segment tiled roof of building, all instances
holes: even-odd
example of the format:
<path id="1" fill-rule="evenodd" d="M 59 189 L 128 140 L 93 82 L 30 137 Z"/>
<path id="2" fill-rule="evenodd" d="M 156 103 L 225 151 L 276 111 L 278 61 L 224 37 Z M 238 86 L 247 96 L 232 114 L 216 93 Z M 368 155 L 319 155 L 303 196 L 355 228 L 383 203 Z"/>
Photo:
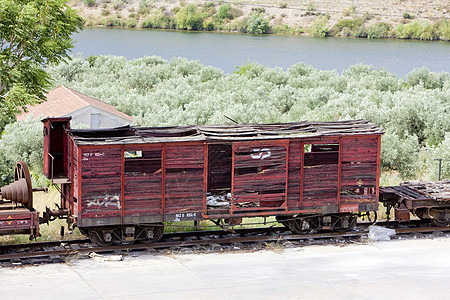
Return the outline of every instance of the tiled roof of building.
<path id="1" fill-rule="evenodd" d="M 61 85 L 49 91 L 46 95 L 47 101 L 37 105 L 31 106 L 27 106 L 27 112 L 17 116 L 17 120 L 24 120 L 28 115 L 32 114 L 35 118 L 40 117 L 60 117 L 67 116 L 71 113 L 87 106 L 92 106 L 127 120 L 133 121 L 132 117 L 117 110 L 111 105 Z"/>

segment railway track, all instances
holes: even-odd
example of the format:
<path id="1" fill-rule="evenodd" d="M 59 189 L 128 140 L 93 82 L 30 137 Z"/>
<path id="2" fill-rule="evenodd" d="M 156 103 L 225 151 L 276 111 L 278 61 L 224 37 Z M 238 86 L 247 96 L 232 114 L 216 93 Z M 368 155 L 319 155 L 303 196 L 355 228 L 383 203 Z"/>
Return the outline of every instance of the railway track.
<path id="1" fill-rule="evenodd" d="M 270 243 L 282 244 L 289 242 L 299 246 L 305 245 L 329 243 L 346 243 L 359 242 L 363 236 L 367 236 L 369 223 L 359 223 L 355 230 L 347 232 L 325 232 L 302 234 L 291 234 L 285 227 L 254 228 L 240 229 L 233 232 L 221 231 L 201 231 L 164 234 L 162 241 L 149 244 L 128 244 L 105 247 L 100 247 L 93 244 L 87 239 L 48 242 L 0 246 L 0 264 L 7 265 L 16 265 L 63 262 L 70 259 L 88 257 L 90 253 L 103 254 L 116 254 L 127 255 L 131 253 L 158 253 L 179 252 L 183 253 L 200 252 L 213 252 L 231 250 L 253 250 L 264 249 Z M 396 236 L 442 232 L 450 232 L 450 228 L 440 228 L 428 226 L 421 221 L 411 222 L 410 227 L 404 228 L 396 222 L 389 222 L 389 227 L 395 227 Z M 376 225 L 385 226 L 386 222 L 381 222 Z"/>

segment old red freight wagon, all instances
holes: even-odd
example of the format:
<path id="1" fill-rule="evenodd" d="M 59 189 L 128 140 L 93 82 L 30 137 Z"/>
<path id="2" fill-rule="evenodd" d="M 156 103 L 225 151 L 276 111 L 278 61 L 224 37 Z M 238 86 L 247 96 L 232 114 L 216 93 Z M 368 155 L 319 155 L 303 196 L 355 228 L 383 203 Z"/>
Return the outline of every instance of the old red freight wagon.
<path id="1" fill-rule="evenodd" d="M 67 212 L 71 221 L 98 243 L 110 243 L 119 241 L 154 240 L 161 236 L 164 222 L 209 219 L 219 223 L 238 224 L 243 217 L 274 216 L 294 232 L 315 229 L 351 228 L 355 224 L 357 214 L 378 210 L 378 186 L 380 167 L 380 138 L 383 131 L 374 124 L 366 120 L 327 122 L 305 122 L 259 125 L 255 124 L 245 125 L 189 126 L 155 128 L 125 127 L 103 130 L 70 130 L 68 118 L 49 118 L 44 120 L 44 174 L 56 184 L 61 184 L 62 204 L 61 211 Z"/>

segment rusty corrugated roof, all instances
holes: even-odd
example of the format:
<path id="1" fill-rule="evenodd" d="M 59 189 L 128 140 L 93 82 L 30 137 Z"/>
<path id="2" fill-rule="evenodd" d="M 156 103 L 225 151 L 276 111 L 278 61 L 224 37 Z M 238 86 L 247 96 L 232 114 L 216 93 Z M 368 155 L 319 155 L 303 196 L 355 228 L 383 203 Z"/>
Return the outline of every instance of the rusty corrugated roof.
<path id="1" fill-rule="evenodd" d="M 375 124 L 367 120 L 350 120 L 348 121 L 326 122 L 309 122 L 305 121 L 301 122 L 269 124 L 244 124 L 191 126 L 157 127 L 138 127 L 126 126 L 112 129 L 90 130 L 72 130 L 71 133 L 75 142 L 80 145 L 121 144 L 148 143 L 175 142 L 218 140 L 219 141 L 235 141 L 300 138 L 306 138 L 330 136 L 355 135 L 380 135 L 385 132 Z"/>

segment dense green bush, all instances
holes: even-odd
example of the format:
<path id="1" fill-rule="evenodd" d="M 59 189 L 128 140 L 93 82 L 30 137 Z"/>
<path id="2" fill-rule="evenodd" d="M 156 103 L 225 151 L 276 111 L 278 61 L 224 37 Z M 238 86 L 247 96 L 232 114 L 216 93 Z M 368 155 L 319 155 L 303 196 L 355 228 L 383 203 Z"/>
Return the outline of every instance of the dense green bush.
<path id="1" fill-rule="evenodd" d="M 350 36 L 347 34 L 343 34 L 343 32 L 347 33 L 351 33 L 357 28 L 363 25 L 364 21 L 361 19 L 343 19 L 341 20 L 340 20 L 335 24 L 331 30 L 334 36 L 335 35 L 339 35 Z M 353 35 L 354 34 L 350 34 L 351 35 Z"/>
<path id="2" fill-rule="evenodd" d="M 440 89 L 444 88 L 444 84 L 448 83 L 450 79 L 450 74 L 445 72 L 439 73 L 430 72 L 427 68 L 423 67 L 424 68 L 416 68 L 412 71 L 406 76 L 406 82 L 409 86 L 413 86 L 422 85 L 426 89 Z"/>
<path id="3" fill-rule="evenodd" d="M 412 22 L 407 24 L 402 24 L 398 25 L 395 31 L 397 38 L 404 39 L 409 39 L 430 40 L 435 40 L 439 38 L 435 31 L 432 24 L 427 21 L 420 20 L 416 20 Z"/>
<path id="4" fill-rule="evenodd" d="M 437 37 L 441 40 L 448 41 L 450 41 L 450 20 L 448 19 L 444 19 L 437 22 L 433 25 L 433 28 Z"/>
<path id="5" fill-rule="evenodd" d="M 110 27 L 122 27 L 125 25 L 119 17 L 120 16 L 114 15 L 107 17 L 103 19 L 102 19 L 101 23 L 103 26 Z"/>
<path id="6" fill-rule="evenodd" d="M 160 11 L 160 12 L 156 14 L 152 14 L 142 21 L 141 26 L 143 28 L 149 28 L 168 29 L 175 29 L 176 27 L 176 22 L 174 18 L 175 17 L 168 16 L 166 15 Z"/>
<path id="7" fill-rule="evenodd" d="M 330 29 L 328 25 L 328 17 L 321 16 L 321 17 L 316 18 L 312 23 L 308 30 L 311 35 L 315 37 L 325 37 L 329 35 L 330 31 Z"/>
<path id="8" fill-rule="evenodd" d="M 427 156 L 426 166 L 429 166 L 429 177 L 434 180 L 438 179 L 439 170 L 438 168 L 439 164 L 437 160 L 442 158 L 441 164 L 442 168 L 441 169 L 441 179 L 449 179 L 450 177 L 450 132 L 447 132 L 444 139 L 438 146 L 432 147 L 430 149 L 431 154 Z"/>
<path id="9" fill-rule="evenodd" d="M 268 20 L 263 17 L 265 16 L 261 13 L 252 13 L 247 22 L 246 31 L 251 34 L 264 34 L 268 33 L 270 29 Z"/>
<path id="10" fill-rule="evenodd" d="M 425 69 L 415 69 L 403 80 L 388 72 L 362 64 L 352 66 L 342 72 L 317 70 L 302 63 L 294 65 L 285 71 L 279 68 L 267 68 L 260 64 L 250 62 L 241 66 L 232 74 L 225 75 L 220 69 L 202 66 L 199 62 L 179 58 L 168 61 L 157 57 L 149 57 L 128 61 L 124 57 L 99 56 L 89 62 L 78 56 L 67 64 L 48 69 L 55 79 L 55 85 L 63 84 L 114 105 L 120 110 L 135 116 L 136 122 L 146 126 L 164 126 L 194 124 L 221 124 L 230 122 L 224 115 L 242 123 L 288 122 L 306 120 L 329 121 L 348 119 L 369 119 L 377 123 L 386 130 L 382 145 L 382 164 L 384 169 L 399 171 L 403 177 L 411 178 L 418 174 L 431 177 L 436 171 L 436 156 L 449 154 L 450 110 L 450 73 L 437 74 Z M 443 162 L 444 168 L 450 168 L 448 160 Z"/>
<path id="11" fill-rule="evenodd" d="M 42 174 L 43 170 L 42 166 L 43 162 L 43 136 L 42 123 L 38 120 L 31 120 L 30 118 L 24 121 L 8 124 L 1 136 L 0 143 L 0 185 L 2 186 L 14 180 L 14 168 L 17 161 L 25 161 L 29 166 L 33 181 L 33 186 L 42 185 L 43 176 Z"/>
<path id="12" fill-rule="evenodd" d="M 389 24 L 382 22 L 380 22 L 368 27 L 367 28 L 367 38 L 372 39 L 377 39 L 384 38 L 388 37 L 389 33 L 389 32 L 391 28 Z"/>
<path id="13" fill-rule="evenodd" d="M 230 20 L 233 19 L 233 16 L 230 11 L 231 11 L 231 4 L 226 4 L 220 6 L 218 11 L 216 15 L 217 20 L 222 21 L 228 19 Z"/>
<path id="14" fill-rule="evenodd" d="M 135 28 L 137 26 L 137 22 L 136 19 L 132 18 L 131 18 L 127 20 L 126 23 L 126 27 L 133 28 Z"/>
<path id="15" fill-rule="evenodd" d="M 212 19 L 208 18 L 203 21 L 203 29 L 206 31 L 213 31 L 217 29 L 215 28 L 217 28 L 215 23 Z"/>
<path id="16" fill-rule="evenodd" d="M 304 29 L 301 27 L 290 27 L 287 25 L 282 25 L 278 26 L 274 26 L 271 28 L 271 32 L 279 34 L 292 35 L 300 35 L 304 33 Z"/>
<path id="17" fill-rule="evenodd" d="M 192 4 L 187 4 L 187 5 L 179 10 L 179 11 L 176 15 L 176 23 L 177 29 L 196 30 L 201 30 L 203 27 L 203 18 L 202 14 L 199 10 L 196 5 Z"/>

